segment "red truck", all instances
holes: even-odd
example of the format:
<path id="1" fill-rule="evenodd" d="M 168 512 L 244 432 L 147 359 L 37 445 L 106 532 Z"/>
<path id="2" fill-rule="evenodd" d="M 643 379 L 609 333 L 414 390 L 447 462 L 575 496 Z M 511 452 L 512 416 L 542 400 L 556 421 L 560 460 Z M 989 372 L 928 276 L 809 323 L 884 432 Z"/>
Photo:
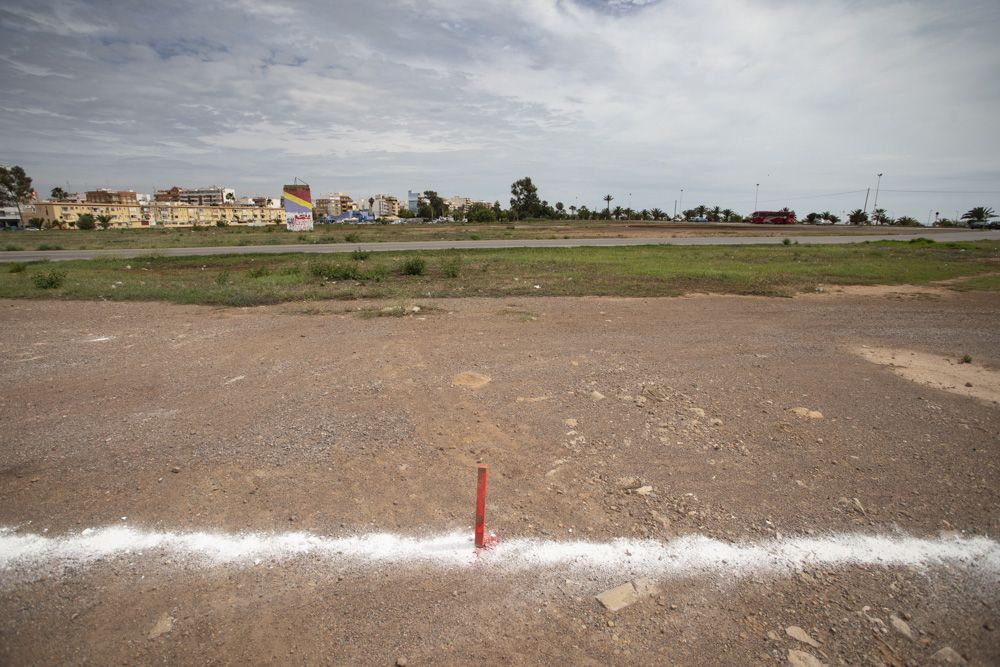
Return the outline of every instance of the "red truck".
<path id="1" fill-rule="evenodd" d="M 758 224 L 796 224 L 796 216 L 794 211 L 786 210 L 781 211 L 756 211 L 751 214 L 749 222 Z"/>

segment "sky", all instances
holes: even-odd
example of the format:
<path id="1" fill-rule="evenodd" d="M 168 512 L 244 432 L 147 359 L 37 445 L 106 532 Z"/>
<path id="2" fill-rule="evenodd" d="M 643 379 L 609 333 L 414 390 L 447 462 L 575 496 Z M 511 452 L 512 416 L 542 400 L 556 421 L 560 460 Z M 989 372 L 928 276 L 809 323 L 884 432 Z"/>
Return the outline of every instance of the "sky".
<path id="1" fill-rule="evenodd" d="M 43 195 L 56 185 L 75 191 L 101 187 L 149 192 L 172 186 L 226 185 L 243 195 L 275 195 L 295 177 L 310 183 L 314 196 L 341 190 L 359 198 L 383 191 L 403 198 L 410 189 L 509 202 L 511 182 L 529 175 L 548 202 L 600 208 L 605 194 L 634 209 L 716 205 L 743 213 L 788 206 L 797 211 L 846 211 L 872 205 L 879 186 L 878 207 L 925 222 L 935 211 L 948 218 L 980 204 L 1000 209 L 1000 6 L 996 0 L 811 0 L 364 0 L 196 0 L 152 1 L 5 0 L 0 7 L 0 163 L 23 165 Z"/>

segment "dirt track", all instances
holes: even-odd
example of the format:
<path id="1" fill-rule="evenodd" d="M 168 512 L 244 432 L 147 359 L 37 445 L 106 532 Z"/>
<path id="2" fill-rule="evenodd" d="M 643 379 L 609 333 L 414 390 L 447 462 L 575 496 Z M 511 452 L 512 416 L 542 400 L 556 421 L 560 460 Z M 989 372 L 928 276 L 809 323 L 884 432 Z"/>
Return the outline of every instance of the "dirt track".
<path id="1" fill-rule="evenodd" d="M 501 535 L 593 540 L 702 534 L 729 542 L 849 531 L 937 536 L 942 530 L 1000 538 L 1000 409 L 995 403 L 920 385 L 856 354 L 859 345 L 972 358 L 977 369 L 1000 369 L 1000 298 L 992 294 L 890 293 L 881 296 L 821 295 L 795 299 L 740 298 L 451 300 L 428 304 L 412 317 L 361 319 L 338 304 L 228 310 L 135 303 L 0 302 L 0 361 L 5 389 L 0 437 L 0 525 L 56 535 L 117 523 L 166 530 L 307 531 L 329 536 L 378 531 L 418 534 L 469 529 L 475 463 L 491 465 L 489 525 Z M 128 558 L 0 589 L 0 662 L 264 662 L 414 664 L 474 661 L 714 664 L 785 663 L 788 649 L 804 649 L 828 664 L 921 664 L 946 644 L 978 664 L 1000 663 L 998 587 L 947 569 L 822 568 L 792 577 L 733 579 L 697 575 L 660 581 L 661 593 L 611 615 L 592 596 L 622 580 L 547 572 L 506 574 L 347 566 L 300 558 L 248 569 L 194 567 Z M 882 628 L 893 613 L 908 616 L 915 640 Z M 818 650 L 795 641 L 783 631 L 796 624 L 822 642 Z M 150 640 L 158 619 L 169 616 L 173 626 Z M 462 372 L 486 377 L 488 382 L 454 381 Z M 823 413 L 819 419 L 790 412 L 796 406 Z M 651 485 L 649 496 L 628 491 Z"/>

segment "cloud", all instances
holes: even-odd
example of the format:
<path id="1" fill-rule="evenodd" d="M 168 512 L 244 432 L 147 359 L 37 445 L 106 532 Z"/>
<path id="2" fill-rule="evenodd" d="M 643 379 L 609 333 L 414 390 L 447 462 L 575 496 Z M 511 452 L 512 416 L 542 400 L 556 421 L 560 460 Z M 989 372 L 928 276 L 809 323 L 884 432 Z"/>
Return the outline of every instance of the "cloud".
<path id="1" fill-rule="evenodd" d="M 864 197 L 842 195 L 801 199 L 815 194 L 864 191 L 880 171 L 889 190 L 995 190 L 1000 167 L 1000 79 L 1000 48 L 992 38 L 1000 24 L 1000 7 L 988 0 L 962 2 L 960 10 L 923 0 L 862 3 L 846 0 L 794 3 L 783 0 L 610 0 L 481 0 L 314 1 L 186 0 L 168 6 L 144 0 L 128 5 L 15 0 L 0 10 L 0 73 L 11 112 L 0 118 L 5 159 L 24 164 L 39 182 L 108 184 L 150 190 L 172 183 L 224 182 L 256 190 L 271 179 L 276 190 L 289 173 L 302 176 L 322 190 L 397 191 L 425 188 L 505 201 L 510 181 L 530 173 L 547 199 L 600 206 L 599 197 L 611 189 L 621 203 L 670 209 L 684 187 L 684 205 L 706 202 L 747 212 L 759 181 L 761 201 L 798 202 L 799 208 L 840 210 L 861 207 Z M 925 218 L 927 210 L 999 203 L 958 197 L 891 192 L 880 199 L 889 209 Z"/>

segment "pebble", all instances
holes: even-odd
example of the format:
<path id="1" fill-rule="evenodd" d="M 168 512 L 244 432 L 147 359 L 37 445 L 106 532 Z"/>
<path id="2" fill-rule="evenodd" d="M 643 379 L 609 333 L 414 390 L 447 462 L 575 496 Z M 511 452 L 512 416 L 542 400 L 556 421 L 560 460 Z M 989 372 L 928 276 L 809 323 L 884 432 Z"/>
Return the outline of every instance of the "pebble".
<path id="1" fill-rule="evenodd" d="M 949 646 L 945 646 L 932 655 L 930 659 L 932 663 L 950 665 L 967 665 L 968 663 L 960 654 Z"/>
<path id="2" fill-rule="evenodd" d="M 893 628 L 900 634 L 913 642 L 915 639 L 907 622 L 901 618 L 893 614 L 890 618 L 890 622 Z"/>
<path id="3" fill-rule="evenodd" d="M 801 651 L 789 649 L 788 652 L 788 662 L 791 667 L 825 667 L 824 663 L 808 653 Z"/>
<path id="4" fill-rule="evenodd" d="M 821 645 L 815 640 L 804 630 L 798 626 L 790 626 L 785 629 L 786 634 L 796 640 L 816 648 L 817 648 Z"/>
<path id="5" fill-rule="evenodd" d="M 178 467 L 172 467 L 170 471 L 175 474 L 179 473 L 180 472 L 180 468 Z"/>
<path id="6" fill-rule="evenodd" d="M 591 398 L 596 401 L 604 400 L 607 397 L 597 390 L 593 390 L 590 395 Z"/>
<path id="7" fill-rule="evenodd" d="M 395 663 L 397 667 L 407 667 L 408 663 L 407 659 L 404 657 L 399 657 L 396 661 L 396 663 Z"/>

